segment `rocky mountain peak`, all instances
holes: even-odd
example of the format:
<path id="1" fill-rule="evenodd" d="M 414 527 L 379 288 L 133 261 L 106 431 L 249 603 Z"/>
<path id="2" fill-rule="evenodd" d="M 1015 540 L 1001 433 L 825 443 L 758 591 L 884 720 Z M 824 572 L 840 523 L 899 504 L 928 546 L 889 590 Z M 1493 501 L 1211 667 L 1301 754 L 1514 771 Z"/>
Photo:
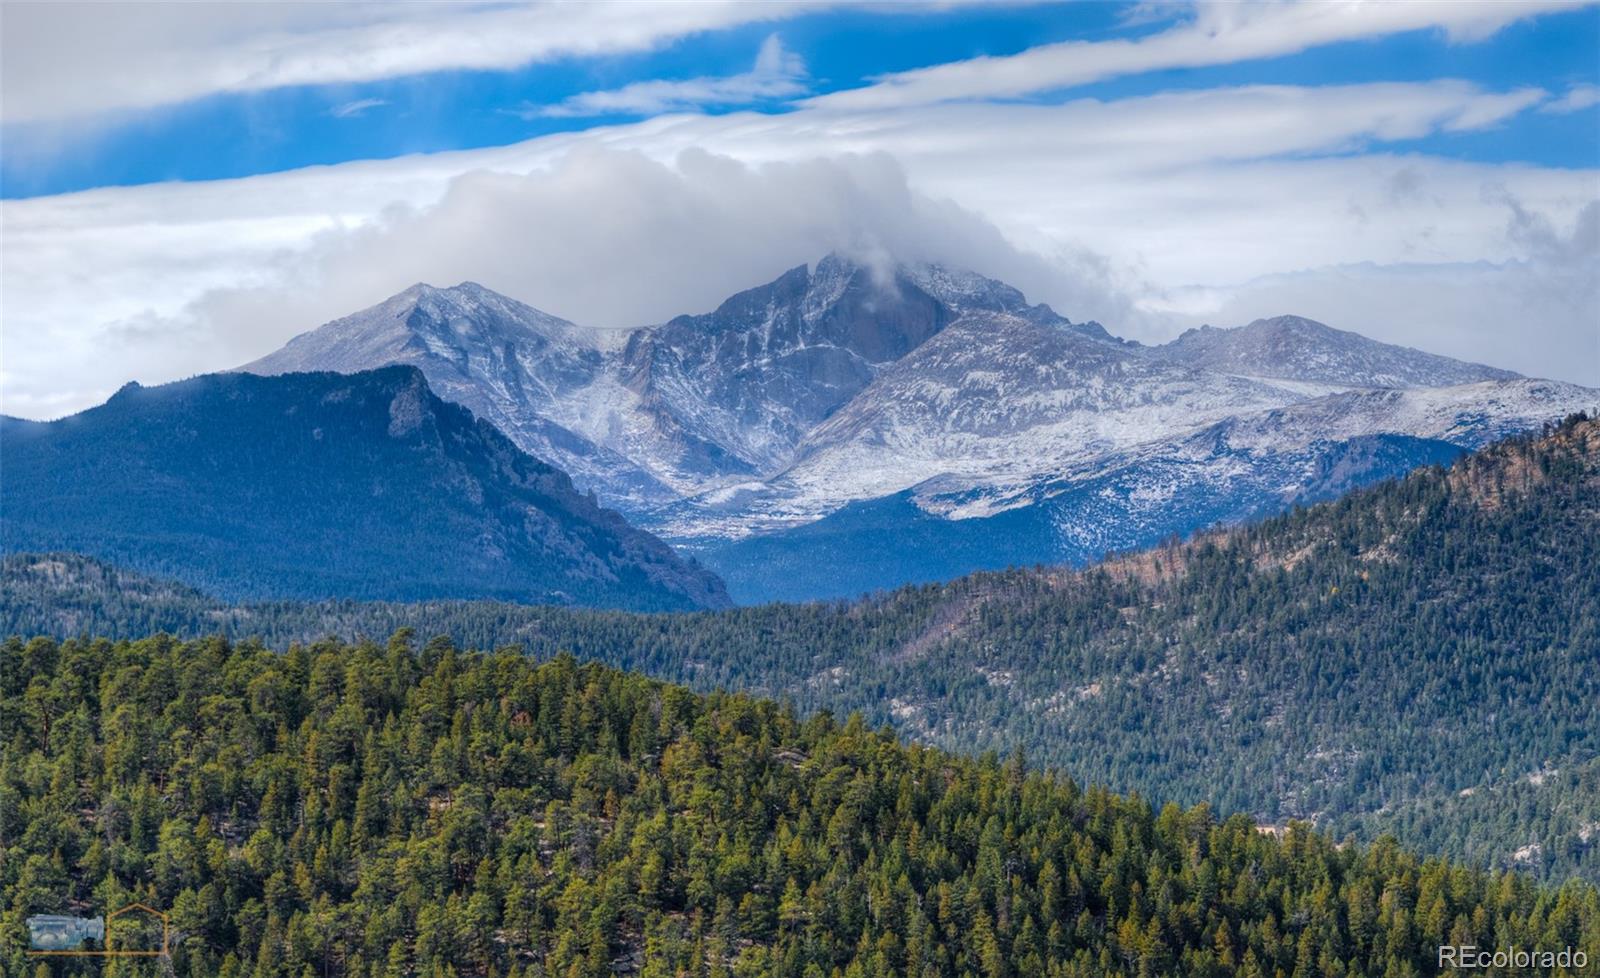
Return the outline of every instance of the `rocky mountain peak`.
<path id="1" fill-rule="evenodd" d="M 810 265 L 794 266 L 766 284 L 736 294 L 711 313 L 681 316 L 635 335 L 624 356 L 625 370 L 662 448 L 696 476 L 770 474 L 788 463 L 801 437 L 862 390 L 880 370 L 912 352 L 960 316 L 964 308 L 930 294 L 907 266 L 878 267 L 835 251 Z M 922 280 L 956 294 L 979 295 L 986 291 L 975 279 L 956 279 L 929 268 L 920 272 Z"/>
<path id="2" fill-rule="evenodd" d="M 834 539 L 819 529 L 808 538 L 867 566 L 874 547 L 894 547 L 901 528 L 962 521 L 979 554 L 997 554 L 998 537 L 977 533 L 981 522 L 1038 507 L 1018 559 L 1072 559 L 1218 520 L 1242 518 L 1331 483 L 1328 471 L 1377 477 L 1594 401 L 1585 391 L 1512 379 L 1516 375 L 1369 339 L 1298 315 L 1274 316 L 1235 328 L 1202 327 L 1155 348 L 1119 339 L 1097 322 L 1075 323 L 997 279 L 946 264 L 875 259 L 840 251 L 791 267 L 703 312 L 632 330 L 609 341 L 468 282 L 445 289 L 419 284 L 386 305 L 331 323 L 254 366 L 352 371 L 394 362 L 416 365 L 435 392 L 495 424 L 521 449 L 571 474 L 575 484 L 675 540 L 688 541 L 730 578 L 802 579 L 807 565 L 833 573 L 832 560 L 797 544 L 803 526 L 863 519 L 861 507 L 882 504 L 892 532 L 878 545 L 852 531 Z M 736 559 L 721 543 L 766 534 L 792 561 Z M 802 597 L 834 590 L 759 592 Z M 886 569 L 875 585 L 907 579 Z"/>
<path id="3" fill-rule="evenodd" d="M 1024 295 L 1012 286 L 965 269 L 954 268 L 936 263 L 921 263 L 900 267 L 899 274 L 954 310 L 1019 313 L 1029 308 Z"/>
<path id="4" fill-rule="evenodd" d="M 1335 334 L 1347 336 L 1359 335 L 1348 331 L 1335 329 L 1317 321 L 1293 314 L 1285 314 L 1273 317 L 1257 319 L 1241 328 L 1248 330 L 1270 330 L 1316 334 Z"/>
<path id="5" fill-rule="evenodd" d="M 581 332 L 570 323 L 469 281 L 446 289 L 420 282 L 380 303 L 295 337 L 284 348 L 239 369 L 267 375 L 310 370 L 353 372 L 392 362 L 416 362 L 429 357 L 460 363 L 507 343 L 581 345 Z"/>
<path id="6" fill-rule="evenodd" d="M 1190 366 L 1234 375 L 1318 385 L 1331 389 L 1443 387 L 1483 381 L 1516 379 L 1515 373 L 1373 340 L 1355 332 L 1337 329 L 1295 314 L 1259 319 L 1238 328 L 1203 327 L 1188 330 L 1170 343 L 1150 349 L 1151 355 Z"/>

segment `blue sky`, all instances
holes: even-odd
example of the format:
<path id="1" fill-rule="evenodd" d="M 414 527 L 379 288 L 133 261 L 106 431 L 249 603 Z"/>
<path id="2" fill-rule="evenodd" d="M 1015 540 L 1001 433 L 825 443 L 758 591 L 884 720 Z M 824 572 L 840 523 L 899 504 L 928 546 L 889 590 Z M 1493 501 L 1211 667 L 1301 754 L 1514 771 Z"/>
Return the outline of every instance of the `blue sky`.
<path id="1" fill-rule="evenodd" d="M 0 139 L 18 149 L 0 158 L 0 193 L 15 199 L 103 186 L 237 177 L 322 164 L 508 144 L 536 136 L 637 120 L 645 113 L 613 111 L 579 117 L 540 117 L 529 112 L 579 94 L 646 80 L 728 76 L 749 70 L 761 43 L 773 35 L 806 65 L 805 90 L 817 94 L 859 87 L 877 75 L 988 55 L 1010 55 L 1049 42 L 1147 36 L 1170 28 L 1182 14 L 1130 19 L 1128 7 L 1110 2 L 949 9 L 917 15 L 877 10 L 840 10 L 676 38 L 653 50 L 595 58 L 569 57 L 510 70 L 430 72 L 359 84 L 293 86 L 239 94 L 219 94 L 127 115 L 61 139 L 53 121 L 8 124 Z M 1600 7 L 1588 6 L 1514 23 L 1482 43 L 1444 44 L 1434 28 L 1319 47 L 1285 56 L 1200 68 L 1155 71 L 1030 95 L 1041 103 L 1080 98 L 1110 100 L 1173 90 L 1257 84 L 1314 85 L 1463 78 L 1494 88 L 1542 86 L 1555 92 L 1600 81 Z M 1592 167 L 1600 158 L 1597 111 L 1522 113 L 1489 131 L 1439 133 L 1395 142 L 1394 148 L 1470 160 L 1529 162 L 1561 167 Z M 787 99 L 758 98 L 703 106 L 705 112 L 791 111 Z M 52 149 L 32 151 L 34 141 L 51 144 Z"/>
<path id="2" fill-rule="evenodd" d="M 1600 387 L 1600 4 L 1559 0 L 1240 0 L 1236 2 L 855 4 L 851 3 L 124 3 L 8 3 L 0 46 L 0 311 L 4 332 L 0 410 L 43 418 L 95 403 L 128 379 L 158 381 L 253 360 L 294 334 L 422 281 L 474 280 L 582 324 L 630 326 L 695 310 L 836 246 L 960 264 L 1010 281 L 1074 319 L 1098 319 L 1119 334 L 1157 343 L 1190 326 L 1293 312 L 1382 339 Z"/>

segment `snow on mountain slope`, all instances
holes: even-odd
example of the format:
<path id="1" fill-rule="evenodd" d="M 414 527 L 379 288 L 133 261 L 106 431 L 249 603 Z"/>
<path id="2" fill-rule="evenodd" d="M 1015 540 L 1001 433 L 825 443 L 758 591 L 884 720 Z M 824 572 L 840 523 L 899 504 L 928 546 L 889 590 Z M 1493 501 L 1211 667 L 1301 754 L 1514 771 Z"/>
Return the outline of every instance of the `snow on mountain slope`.
<path id="1" fill-rule="evenodd" d="M 735 536 L 813 520 L 850 501 L 889 495 L 937 477 L 961 477 L 988 483 L 1025 483 L 1052 476 L 1073 461 L 1101 457 L 1167 434 L 1245 411 L 1284 404 L 1291 396 L 1265 384 L 1197 371 L 1151 359 L 1118 342 L 1097 340 L 1058 321 L 1046 325 L 1007 312 L 970 312 L 887 369 L 846 406 L 815 428 L 797 448 L 795 464 L 765 484 L 718 491 L 663 512 L 656 523 L 662 532 L 680 536 Z"/>
<path id="2" fill-rule="evenodd" d="M 1504 381 L 1489 381 L 1434 388 L 1352 390 L 1303 401 L 1267 413 L 1230 419 L 1226 427 L 1229 444 L 1237 449 L 1265 450 L 1382 433 L 1400 433 L 1439 440 L 1471 449 L 1579 411 L 1592 410 L 1600 401 L 1600 391 L 1562 382 L 1520 378 Z"/>
<path id="3" fill-rule="evenodd" d="M 1443 387 L 1488 380 L 1512 380 L 1518 374 L 1385 343 L 1297 316 L 1288 315 L 1255 321 L 1243 327 L 1224 329 L 1208 326 L 1189 330 L 1168 344 L 1149 349 L 1152 356 L 1190 366 L 1235 375 L 1323 385 L 1337 389 L 1391 387 Z"/>
<path id="4" fill-rule="evenodd" d="M 465 405 L 648 529 L 702 553 L 741 598 L 816 596 L 860 583 L 876 587 L 1015 560 L 1077 560 L 1222 520 L 1241 519 L 1388 475 L 1600 403 L 1600 393 L 1385 344 L 1290 315 L 1234 329 L 1202 328 L 1154 349 L 1120 340 L 1095 323 L 1074 324 L 1007 285 L 971 272 L 930 265 L 870 265 L 831 255 L 728 299 L 713 311 L 626 331 L 589 331 L 468 283 L 452 289 L 417 288 L 301 337 L 246 370 L 363 370 L 393 362 L 417 365 L 440 395 Z M 854 571 L 816 577 L 847 562 Z"/>
<path id="5" fill-rule="evenodd" d="M 1145 548 L 1175 534 L 1277 512 L 1294 502 L 1327 498 L 1380 479 L 1399 476 L 1419 465 L 1449 462 L 1463 450 L 1446 442 L 1389 434 L 1319 443 L 1296 450 L 1254 454 L 1217 449 L 1214 432 L 1205 429 L 1179 442 L 1075 464 L 1052 479 L 1006 484 L 944 476 L 891 495 L 854 501 L 818 520 L 773 532 L 702 543 L 695 551 L 705 565 L 731 573 L 730 594 L 738 603 L 846 598 L 904 583 L 944 580 L 976 570 L 1040 564 L 1085 563 L 1111 552 Z"/>
<path id="6" fill-rule="evenodd" d="M 605 337 L 469 282 L 445 290 L 420 283 L 379 304 L 294 338 L 281 350 L 241 367 L 241 371 L 266 375 L 319 371 L 353 373 L 397 363 L 419 367 L 438 396 L 462 405 L 499 427 L 518 447 L 568 472 L 583 489 L 604 487 L 607 503 L 628 509 L 665 502 L 676 495 L 647 471 L 608 446 L 604 422 L 617 413 L 626 414 L 631 394 L 605 383 Z M 623 405 L 608 411 L 607 398 Z"/>
<path id="7" fill-rule="evenodd" d="M 468 282 L 446 290 L 420 284 L 376 306 L 297 337 L 281 350 L 240 369 L 258 373 L 322 370 L 353 372 L 401 362 L 420 367 L 435 390 L 496 424 L 523 449 L 568 471 L 578 484 L 635 517 L 666 502 L 741 480 L 765 478 L 789 465 L 799 441 L 894 362 L 968 310 L 1000 311 L 1065 323 L 1045 306 L 1029 307 L 1019 291 L 973 273 L 926 265 L 877 269 L 831 254 L 812 267 L 798 266 L 769 283 L 731 297 L 714 311 L 635 330 L 589 331 Z"/>
<path id="8" fill-rule="evenodd" d="M 881 498 L 909 490 L 918 509 L 949 520 L 987 517 L 1010 508 L 1033 505 L 1093 477 L 1162 459 L 1129 485 L 1130 502 L 1118 516 L 1143 526 L 1177 490 L 1163 480 L 1242 480 L 1251 484 L 1242 511 L 1257 512 L 1268 495 L 1286 504 L 1312 491 L 1326 445 L 1386 435 L 1407 436 L 1469 448 L 1595 404 L 1597 393 L 1571 385 L 1519 379 L 1435 388 L 1350 390 L 1314 396 L 1321 384 L 1291 386 L 1194 368 L 1054 324 L 1040 324 L 1009 314 L 967 314 L 886 370 L 846 406 L 817 427 L 798 446 L 795 463 L 776 477 L 708 492 L 654 513 L 649 524 L 671 538 L 702 540 L 782 531 L 811 522 L 853 501 Z M 1198 452 L 1189 442 L 1216 425 L 1226 426 L 1236 449 L 1228 453 Z M 1174 512 L 1165 532 L 1193 530 L 1186 515 Z"/>
<path id="9" fill-rule="evenodd" d="M 1045 306 L 1032 311 L 1019 291 L 975 274 L 926 265 L 879 270 L 830 254 L 811 268 L 796 266 L 772 282 L 731 297 L 712 313 L 680 317 L 634 335 L 620 365 L 629 387 L 639 393 L 661 442 L 652 455 L 668 457 L 683 481 L 771 475 L 789 464 L 799 443 L 816 427 L 868 386 L 886 365 L 899 361 L 969 310 L 1054 316 Z"/>
<path id="10" fill-rule="evenodd" d="M 1341 393 L 1223 420 L 1114 451 L 1091 453 L 1063 463 L 1054 473 L 1016 476 L 942 474 L 896 492 L 854 500 L 820 518 L 772 526 L 736 539 L 701 537 L 694 548 L 702 561 L 728 578 L 731 596 L 741 602 L 849 597 L 907 582 L 940 580 L 973 570 L 1042 563 L 1083 563 L 1110 552 L 1143 548 L 1208 526 L 1252 519 L 1403 474 L 1420 465 L 1447 463 L 1464 450 L 1600 403 L 1600 392 L 1561 383 L 1517 379 L 1440 389 L 1368 390 Z M 782 514 L 785 500 L 753 495 L 742 510 Z"/>
<path id="11" fill-rule="evenodd" d="M 464 369 L 491 367 L 505 353 L 504 344 L 516 343 L 529 350 L 558 349 L 577 361 L 595 361 L 579 327 L 469 281 L 452 288 L 440 289 L 421 282 L 379 304 L 295 337 L 282 349 L 249 365 L 282 373 L 314 363 L 322 367 L 352 369 L 378 358 L 427 353 L 456 362 Z M 536 365 L 540 373 L 551 379 L 574 366 L 552 358 Z"/>
<path id="12" fill-rule="evenodd" d="M 1006 314 L 974 314 L 964 317 L 888 370 L 844 409 L 816 429 L 800 447 L 799 459 L 781 478 L 789 484 L 820 487 L 865 483 L 865 495 L 880 495 L 940 474 L 1013 476 L 1051 470 L 1076 458 L 1120 450 L 1167 432 L 1262 407 L 1286 403 L 1286 395 L 1270 386 L 1150 360 L 1120 345 L 1096 340 L 1054 324 L 1044 325 Z"/>

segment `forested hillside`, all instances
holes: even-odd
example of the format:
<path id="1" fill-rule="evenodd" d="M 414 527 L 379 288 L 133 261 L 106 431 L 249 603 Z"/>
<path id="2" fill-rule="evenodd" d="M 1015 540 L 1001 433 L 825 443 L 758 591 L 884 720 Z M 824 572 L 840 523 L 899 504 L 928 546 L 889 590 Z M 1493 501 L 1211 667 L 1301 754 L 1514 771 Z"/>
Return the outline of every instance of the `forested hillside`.
<path id="1" fill-rule="evenodd" d="M 703 688 L 735 688 L 789 699 L 803 709 L 858 710 L 919 740 L 968 751 L 1026 745 L 1031 757 L 1081 780 L 1251 815 L 1266 823 L 1306 817 L 1339 836 L 1393 830 L 1409 846 L 1558 879 L 1577 872 L 1600 880 L 1600 793 L 1584 790 L 1600 749 L 1600 423 L 1576 417 L 1556 430 L 1499 444 L 1446 470 L 1434 469 L 1242 529 L 1115 560 L 1087 572 L 1017 571 L 898 591 L 855 604 L 776 605 L 709 614 L 637 615 L 474 603 L 221 606 L 197 594 L 97 575 L 116 573 L 70 559 L 17 559 L 8 564 L 0 622 L 9 633 L 138 635 L 160 627 L 181 634 L 261 635 L 273 647 L 324 634 L 382 637 L 407 624 L 479 649 L 514 645 L 544 659 L 562 651 Z"/>
<path id="2" fill-rule="evenodd" d="M 1585 883 L 1542 889 L 1518 874 L 1490 875 L 1415 858 L 1392 844 L 1341 848 L 1296 826 L 1277 839 L 1241 816 L 1219 822 L 1206 808 L 1162 808 L 1027 771 L 1021 759 L 962 759 L 825 715 L 803 720 L 773 704 L 736 695 L 702 695 L 566 657 L 541 665 L 518 653 L 464 654 L 440 639 L 417 651 L 403 632 L 385 646 L 322 643 L 280 654 L 253 643 L 11 640 L 0 646 L 0 971 L 9 974 L 156 974 L 165 962 L 31 961 L 22 955 L 23 916 L 40 911 L 98 912 L 134 899 L 169 911 L 177 939 L 170 972 L 189 978 L 601 975 L 982 978 L 1083 975 L 1433 975 L 1441 943 L 1600 952 L 1600 893 Z"/>

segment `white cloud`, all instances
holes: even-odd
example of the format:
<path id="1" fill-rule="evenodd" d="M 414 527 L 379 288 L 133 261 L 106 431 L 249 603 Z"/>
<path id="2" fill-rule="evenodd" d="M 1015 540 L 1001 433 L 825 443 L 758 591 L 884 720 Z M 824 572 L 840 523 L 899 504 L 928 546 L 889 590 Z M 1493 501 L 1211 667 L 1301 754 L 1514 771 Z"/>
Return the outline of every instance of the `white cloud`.
<path id="1" fill-rule="evenodd" d="M 282 279 L 263 288 L 211 290 L 191 306 L 206 320 L 227 324 L 248 356 L 266 352 L 302 329 L 387 296 L 419 280 L 449 285 L 467 279 L 532 300 L 545 310 L 593 326 L 629 326 L 662 321 L 677 313 L 710 310 L 731 294 L 834 250 L 985 267 L 1023 286 L 1050 290 L 1075 305 L 1105 306 L 1110 296 L 1099 282 L 1065 280 L 1059 265 L 1012 247 L 991 223 L 956 204 L 912 191 L 902 168 L 886 154 L 749 165 L 697 149 L 666 163 L 635 152 L 585 146 L 528 175 L 473 170 L 454 179 L 436 205 L 393 210 L 359 229 L 322 235 L 307 252 L 282 262 Z"/>
<path id="2" fill-rule="evenodd" d="M 1499 263 L 1378 264 L 1368 263 L 1326 267 L 1264 277 L 1233 287 L 1178 290 L 1166 297 L 1172 330 L 1207 322 L 1232 325 L 1291 312 L 1392 342 L 1539 376 L 1600 386 L 1600 278 L 1593 270 L 1600 265 L 1600 202 L 1588 203 L 1566 234 L 1552 234 L 1547 243 L 1557 247 L 1528 247 L 1519 258 Z"/>
<path id="3" fill-rule="evenodd" d="M 1292 268 L 1361 261 L 1445 261 L 1508 257 L 1484 230 L 1497 227 L 1502 215 L 1479 199 L 1481 182 L 1509 177 L 1534 204 L 1567 215 L 1595 194 L 1593 174 L 1431 161 L 1421 163 L 1443 205 L 1392 207 L 1372 192 L 1405 163 L 1353 153 L 1375 143 L 1419 138 L 1441 130 L 1498 122 L 1528 97 L 1509 98 L 1461 81 L 1318 87 L 1265 86 L 1180 92 L 1108 102 L 1081 100 L 1060 105 L 979 105 L 962 103 L 862 112 L 817 109 L 774 116 L 753 114 L 659 118 L 638 125 L 593 131 L 585 138 L 664 156 L 696 146 L 744 160 L 774 161 L 827 152 L 888 152 L 905 165 L 916 186 L 960 202 L 995 221 L 1012 241 L 1043 254 L 1059 244 L 1102 252 L 1140 278 L 1165 283 L 1233 281 Z M 494 165 L 519 168 L 509 157 Z"/>
<path id="4" fill-rule="evenodd" d="M 369 110 L 389 104 L 387 100 L 374 98 L 366 98 L 343 103 L 331 109 L 329 114 L 337 118 L 348 118 L 357 117 Z"/>
<path id="5" fill-rule="evenodd" d="M 990 222 L 952 203 L 913 192 L 899 164 L 883 155 L 752 166 L 691 149 L 669 165 L 634 152 L 588 147 L 563 155 L 548 168 L 527 175 L 474 170 L 453 178 L 436 204 L 393 207 L 356 226 L 284 223 L 281 238 L 260 217 L 238 221 L 233 254 L 218 250 L 225 229 L 179 225 L 148 237 L 142 261 L 128 262 L 133 227 L 99 226 L 104 235 L 78 237 L 72 257 L 116 267 L 116 277 L 61 266 L 62 254 L 50 255 L 51 222 L 42 212 L 33 216 L 23 263 L 49 276 L 4 295 L 8 310 L 6 411 L 48 417 L 98 401 L 131 377 L 150 383 L 235 365 L 273 350 L 298 332 L 382 299 L 421 279 L 444 285 L 470 279 L 591 325 L 639 325 L 685 311 L 706 311 L 731 294 L 836 249 L 980 267 L 1076 307 L 1111 308 L 1111 292 L 1092 278 L 1069 279 L 1061 265 L 1015 249 Z M 183 266 L 182 252 L 211 235 L 212 253 L 199 258 L 200 272 Z M 175 295 L 138 287 L 146 276 L 183 282 Z M 75 279 L 104 291 L 65 298 L 59 288 Z M 73 318 L 85 308 L 96 310 L 87 323 Z"/>
<path id="6" fill-rule="evenodd" d="M 8 3 L 0 43 L 1 120 L 7 123 L 48 123 L 162 106 L 221 93 L 253 92 L 294 85 L 347 85 L 445 70 L 507 70 L 542 61 L 648 50 L 692 34 L 790 18 L 843 4 L 843 0 L 754 3 L 737 0 L 596 0 L 586 3 L 462 0 L 452 3 L 263 3 L 58 0 L 50 3 Z M 1134 10 L 1185 11 L 1190 18 L 1179 26 L 1138 39 L 1049 44 L 1009 57 L 981 58 L 887 75 L 877 84 L 818 97 L 837 107 L 867 108 L 958 99 L 1011 97 L 1143 71 L 1211 65 L 1289 54 L 1319 45 L 1435 27 L 1457 42 L 1482 39 L 1520 18 L 1582 6 L 1590 0 L 1243 0 L 1231 3 L 1145 5 Z M 921 5 L 887 4 L 876 9 L 899 13 L 929 9 Z M 686 89 L 665 104 L 705 104 Z"/>
<path id="7" fill-rule="evenodd" d="M 1489 128 L 1545 100 L 1548 94 L 1536 87 L 1526 87 L 1509 92 L 1482 98 L 1445 125 L 1445 131 L 1458 132 Z"/>
<path id="8" fill-rule="evenodd" d="M 839 108 L 870 109 L 933 103 L 952 100 L 1014 98 L 1115 77 L 1165 69 L 1204 67 L 1293 54 L 1318 46 L 1425 29 L 1440 29 L 1453 41 L 1479 41 L 1515 21 L 1551 11 L 1576 9 L 1587 0 L 1264 0 L 1197 4 L 1188 23 L 1132 40 L 1070 41 L 1033 47 L 1016 55 L 978 58 L 885 75 L 870 86 L 817 96 L 811 103 Z"/>
<path id="9" fill-rule="evenodd" d="M 735 0 L 657 0 L 649 3 L 597 0 L 584 3 L 253 3 L 67 2 L 7 4 L 0 48 L 0 82 L 6 93 L 0 117 L 6 122 L 36 122 L 171 104 L 214 94 L 258 91 L 286 86 L 359 83 L 447 69 L 511 69 L 542 60 L 646 50 L 687 34 L 797 16 L 817 7 L 812 3 L 742 3 Z"/>
<path id="10" fill-rule="evenodd" d="M 1540 113 L 1567 114 L 1584 110 L 1600 104 L 1600 85 L 1585 83 L 1572 86 L 1564 96 L 1547 102 L 1539 108 Z"/>
<path id="11" fill-rule="evenodd" d="M 736 105 L 795 96 L 806 92 L 806 68 L 800 56 L 783 48 L 779 35 L 773 34 L 764 41 L 751 71 L 725 77 L 702 77 L 684 80 L 653 80 L 637 82 L 613 90 L 582 93 L 550 106 L 526 106 L 518 114 L 526 116 L 589 116 L 607 114 L 649 115 L 704 107 Z"/>
<path id="12" fill-rule="evenodd" d="M 1595 329 L 1577 273 L 1548 276 L 1585 205 L 1600 196 L 1597 172 L 1348 152 L 1464 124 L 1490 125 L 1518 101 L 1459 82 L 1309 88 L 1270 86 L 1052 105 L 940 105 L 890 112 L 806 111 L 672 116 L 482 150 L 348 164 L 228 181 L 123 188 L 0 203 L 0 313 L 5 339 L 4 410 L 29 416 L 51 416 L 96 402 L 129 378 L 150 382 L 236 365 L 321 322 L 375 301 L 419 279 L 447 285 L 468 277 L 581 323 L 620 326 L 697 310 L 842 241 L 929 253 L 1005 278 L 1074 319 L 1096 318 L 1128 336 L 1161 339 L 1195 314 L 1196 284 L 1212 289 L 1213 323 L 1242 322 L 1245 296 L 1387 339 L 1409 339 L 1405 323 L 1428 324 L 1428 349 L 1467 352 L 1480 328 L 1453 330 L 1471 279 L 1484 294 L 1512 280 L 1495 268 L 1533 267 L 1549 290 L 1537 306 L 1541 335 L 1506 366 L 1595 384 L 1600 370 L 1583 356 Z M 1335 291 L 1296 272 L 1367 264 L 1383 267 L 1389 313 L 1322 302 Z M 1272 278 L 1276 291 L 1227 285 Z M 1510 200 L 1527 216 L 1512 234 Z M 802 163 L 823 153 L 852 159 Z"/>

